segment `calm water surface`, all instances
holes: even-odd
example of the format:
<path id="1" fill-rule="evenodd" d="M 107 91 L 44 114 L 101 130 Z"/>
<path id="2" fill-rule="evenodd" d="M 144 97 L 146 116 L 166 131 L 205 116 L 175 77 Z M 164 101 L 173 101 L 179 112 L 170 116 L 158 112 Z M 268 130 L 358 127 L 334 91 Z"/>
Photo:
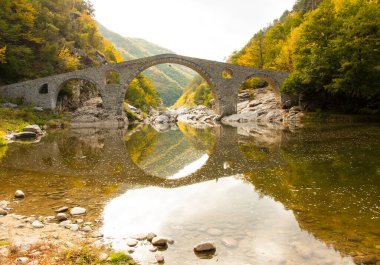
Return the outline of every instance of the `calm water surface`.
<path id="1" fill-rule="evenodd" d="M 16 189 L 22 189 L 28 197 L 15 207 L 15 212 L 22 214 L 53 215 L 55 207 L 80 205 L 88 209 L 86 220 L 102 219 L 100 229 L 115 249 L 127 249 L 126 242 L 136 234 L 151 232 L 173 238 L 176 242 L 163 252 L 167 264 L 355 264 L 364 258 L 380 262 L 380 125 L 339 125 L 311 126 L 293 131 L 265 126 L 242 128 L 219 127 L 205 130 L 198 130 L 179 124 L 179 130 L 160 133 L 149 127 L 142 127 L 128 131 L 104 131 L 90 130 L 50 132 L 39 144 L 12 144 L 7 151 L 0 149 L 0 154 L 5 153 L 0 162 L 0 199 L 10 199 Z M 198 257 L 192 251 L 193 245 L 203 241 L 213 241 L 217 248 L 215 255 L 207 259 Z M 132 255 L 144 265 L 154 261 L 154 254 L 148 251 L 149 246 L 142 243 Z"/>

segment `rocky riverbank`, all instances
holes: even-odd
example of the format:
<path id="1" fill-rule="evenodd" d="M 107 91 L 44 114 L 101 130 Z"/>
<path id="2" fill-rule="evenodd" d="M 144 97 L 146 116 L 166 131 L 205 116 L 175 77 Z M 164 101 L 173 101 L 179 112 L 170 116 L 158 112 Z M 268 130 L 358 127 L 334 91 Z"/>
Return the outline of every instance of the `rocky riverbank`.
<path id="1" fill-rule="evenodd" d="M 154 233 L 138 234 L 126 239 L 124 248 L 116 253 L 111 244 L 113 238 L 103 236 L 101 230 L 102 220 L 86 221 L 87 209 L 78 206 L 74 207 L 63 206 L 51 210 L 52 216 L 28 216 L 16 214 L 13 210 L 17 204 L 20 204 L 29 197 L 19 190 L 15 192 L 13 201 L 0 201 L 0 264 L 25 264 L 29 265 L 56 264 L 78 264 L 79 260 L 86 259 L 88 263 L 82 264 L 140 264 L 128 256 L 139 249 L 154 252 L 154 259 L 150 262 L 161 264 L 165 262 L 163 251 L 175 243 L 173 239 L 161 236 Z M 212 242 L 203 242 L 196 245 L 193 250 L 196 255 L 210 256 L 214 255 L 216 248 Z M 122 257 L 122 263 L 115 262 Z"/>
<path id="2" fill-rule="evenodd" d="M 172 108 L 165 111 L 151 113 L 148 122 L 159 131 L 171 130 L 176 128 L 176 122 L 181 122 L 186 123 L 193 127 L 200 128 L 204 128 L 211 127 L 219 123 L 236 127 L 252 127 L 253 124 L 262 123 L 273 123 L 286 126 L 288 125 L 295 126 L 299 125 L 304 115 L 299 107 L 293 107 L 290 109 L 282 109 L 277 94 L 268 87 L 260 88 L 254 90 L 253 96 L 250 89 L 239 92 L 239 102 L 237 108 L 237 114 L 232 115 L 221 118 L 212 110 L 204 106 L 199 106 L 189 109 L 184 107 L 176 108 Z"/>

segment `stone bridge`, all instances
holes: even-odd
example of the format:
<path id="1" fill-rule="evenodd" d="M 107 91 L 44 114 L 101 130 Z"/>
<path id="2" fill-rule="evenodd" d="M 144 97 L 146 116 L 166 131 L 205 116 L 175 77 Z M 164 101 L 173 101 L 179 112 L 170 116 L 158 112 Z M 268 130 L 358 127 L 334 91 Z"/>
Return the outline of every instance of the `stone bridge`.
<path id="1" fill-rule="evenodd" d="M 123 112 L 122 105 L 126 91 L 131 81 L 141 72 L 150 67 L 161 64 L 170 63 L 182 65 L 190 68 L 199 74 L 209 83 L 214 95 L 216 106 L 216 112 L 222 116 L 233 114 L 237 113 L 238 91 L 246 79 L 253 77 L 258 77 L 264 79 L 274 87 L 279 89 L 284 80 L 289 75 L 285 73 L 248 67 L 213 61 L 182 56 L 174 54 L 164 54 L 160 55 L 113 64 L 76 71 L 18 83 L 0 87 L 0 96 L 8 98 L 23 98 L 25 102 L 48 109 L 55 109 L 59 92 L 65 83 L 71 80 L 85 80 L 94 84 L 99 91 L 103 100 L 103 105 L 109 116 L 114 117 L 122 116 Z M 107 79 L 110 73 L 117 73 L 120 78 L 119 83 L 114 84 L 110 84 Z M 292 99 L 288 96 L 281 93 L 281 103 L 285 105 Z"/>

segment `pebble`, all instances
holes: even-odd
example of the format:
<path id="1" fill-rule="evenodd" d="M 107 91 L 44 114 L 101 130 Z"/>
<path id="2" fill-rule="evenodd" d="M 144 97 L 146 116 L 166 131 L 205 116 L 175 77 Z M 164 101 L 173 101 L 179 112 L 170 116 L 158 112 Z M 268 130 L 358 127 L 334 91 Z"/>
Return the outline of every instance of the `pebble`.
<path id="1" fill-rule="evenodd" d="M 32 227 L 35 228 L 43 228 L 44 226 L 40 221 L 36 220 L 32 223 Z"/>
<path id="2" fill-rule="evenodd" d="M 138 243 L 138 241 L 134 239 L 133 239 L 129 241 L 128 240 L 127 245 L 130 247 L 135 247 Z"/>
<path id="3" fill-rule="evenodd" d="M 19 190 L 18 189 L 15 193 L 15 198 L 25 198 L 25 195 L 23 191 Z"/>
<path id="4" fill-rule="evenodd" d="M 70 210 L 70 214 L 74 216 L 80 215 L 84 215 L 86 213 L 86 209 L 81 207 L 75 207 Z"/>
<path id="5" fill-rule="evenodd" d="M 65 221 L 68 219 L 67 215 L 64 213 L 58 213 L 56 216 L 56 220 L 60 222 Z"/>
<path id="6" fill-rule="evenodd" d="M 59 208 L 55 210 L 56 213 L 60 213 L 67 212 L 69 209 L 69 207 L 65 206 L 60 208 Z"/>
<path id="7" fill-rule="evenodd" d="M 155 255 L 156 262 L 157 261 L 159 263 L 164 263 L 164 256 L 162 254 L 158 253 Z"/>
<path id="8" fill-rule="evenodd" d="M 0 209 L 0 216 L 6 216 L 8 214 L 7 211 L 3 210 L 5 209 Z"/>
<path id="9" fill-rule="evenodd" d="M 194 251 L 199 252 L 215 251 L 216 249 L 215 245 L 213 243 L 209 242 L 203 242 L 198 244 L 194 247 Z"/>

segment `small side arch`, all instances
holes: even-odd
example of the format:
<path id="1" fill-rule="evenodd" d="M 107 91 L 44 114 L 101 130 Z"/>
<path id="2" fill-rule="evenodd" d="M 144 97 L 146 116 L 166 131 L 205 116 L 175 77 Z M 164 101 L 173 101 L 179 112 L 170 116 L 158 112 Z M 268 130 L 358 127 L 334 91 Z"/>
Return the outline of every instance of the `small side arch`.
<path id="1" fill-rule="evenodd" d="M 217 95 L 216 85 L 211 75 L 200 65 L 195 62 L 186 59 L 178 56 L 172 55 L 174 56 L 168 56 L 156 58 L 151 58 L 139 63 L 139 64 L 132 73 L 129 72 L 125 82 L 127 90 L 133 79 L 137 77 L 141 73 L 151 67 L 162 64 L 176 64 L 181 65 L 187 67 L 191 69 L 200 75 L 209 85 L 213 95 L 215 102 L 215 106 L 218 113 L 220 107 L 219 98 L 218 93 Z M 122 69 L 120 72 L 122 73 Z"/>
<path id="2" fill-rule="evenodd" d="M 58 111 L 63 111 L 68 110 L 73 111 L 82 106 L 84 102 L 92 98 L 98 98 L 97 107 L 103 107 L 103 97 L 101 87 L 96 81 L 92 79 L 85 76 L 76 75 L 63 79 L 65 80 L 60 81 L 55 93 L 54 97 L 56 101 L 55 109 Z"/>

